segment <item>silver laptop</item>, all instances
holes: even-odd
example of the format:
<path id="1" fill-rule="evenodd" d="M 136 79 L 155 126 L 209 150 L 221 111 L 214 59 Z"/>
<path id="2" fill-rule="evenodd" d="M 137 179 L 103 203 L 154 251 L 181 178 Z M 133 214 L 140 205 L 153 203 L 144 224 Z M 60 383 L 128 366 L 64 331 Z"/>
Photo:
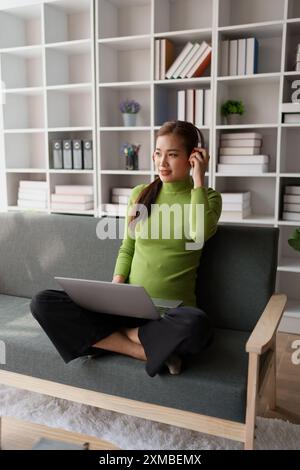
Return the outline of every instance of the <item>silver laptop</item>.
<path id="1" fill-rule="evenodd" d="M 144 287 L 137 285 L 122 283 L 115 283 L 103 281 L 78 279 L 61 277 L 55 277 L 55 279 L 64 290 L 75 303 L 82 307 L 95 312 L 149 319 L 158 319 L 162 317 L 168 309 L 177 307 L 183 304 L 181 300 L 173 300 L 153 298 L 149 296 Z"/>

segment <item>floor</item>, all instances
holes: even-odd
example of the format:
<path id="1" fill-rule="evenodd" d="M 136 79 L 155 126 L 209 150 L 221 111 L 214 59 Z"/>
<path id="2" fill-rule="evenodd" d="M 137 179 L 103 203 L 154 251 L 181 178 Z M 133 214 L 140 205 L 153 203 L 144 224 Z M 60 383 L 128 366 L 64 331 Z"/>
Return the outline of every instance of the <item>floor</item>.
<path id="1" fill-rule="evenodd" d="M 292 362 L 291 357 L 294 350 L 292 346 L 293 341 L 300 340 L 300 336 L 289 334 L 279 333 L 277 337 L 277 407 L 276 411 L 272 411 L 268 410 L 264 402 L 264 397 L 263 397 L 257 414 L 265 417 L 280 418 L 292 422 L 296 424 L 300 424 L 300 364 L 295 366 Z M 112 444 L 108 442 L 96 439 L 92 437 L 50 428 L 44 426 L 27 423 L 10 418 L 3 419 L 2 438 L 3 449 L 12 450 L 31 449 L 33 445 L 39 438 L 43 437 L 75 443 L 82 443 L 89 442 L 91 450 L 114 450 L 119 449 Z"/>

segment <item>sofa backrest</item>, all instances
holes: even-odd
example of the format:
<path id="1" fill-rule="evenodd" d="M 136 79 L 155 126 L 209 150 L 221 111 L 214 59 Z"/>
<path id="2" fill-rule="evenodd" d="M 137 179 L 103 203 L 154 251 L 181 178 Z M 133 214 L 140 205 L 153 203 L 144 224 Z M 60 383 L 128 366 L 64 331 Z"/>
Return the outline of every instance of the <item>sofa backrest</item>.
<path id="1" fill-rule="evenodd" d="M 124 219 L 118 219 L 120 223 L 119 232 L 120 236 L 115 239 L 100 240 L 97 236 L 97 227 L 100 219 L 91 217 L 59 214 L 46 215 L 35 213 L 26 212 L 22 213 L 0 213 L 0 293 L 25 297 L 29 298 L 41 290 L 54 288 L 59 288 L 53 276 L 73 277 L 111 281 L 116 259 L 123 235 Z M 220 225 L 216 234 L 205 244 L 199 266 L 196 287 L 198 305 L 210 315 L 216 327 L 251 331 L 270 297 L 274 291 L 277 261 L 278 229 L 240 226 L 226 226 Z"/>
<path id="2" fill-rule="evenodd" d="M 259 227 L 219 225 L 217 233 L 205 244 L 200 261 L 196 286 L 197 303 L 212 319 L 215 326 L 220 328 L 252 331 L 270 297 L 274 293 L 276 277 L 279 229 L 271 227 Z"/>

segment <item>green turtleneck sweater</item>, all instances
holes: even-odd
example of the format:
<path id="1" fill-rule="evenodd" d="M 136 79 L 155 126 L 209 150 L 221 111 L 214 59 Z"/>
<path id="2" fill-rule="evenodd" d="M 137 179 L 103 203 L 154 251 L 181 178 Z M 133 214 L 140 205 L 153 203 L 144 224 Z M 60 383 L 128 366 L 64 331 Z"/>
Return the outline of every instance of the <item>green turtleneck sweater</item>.
<path id="1" fill-rule="evenodd" d="M 193 181 L 190 177 L 184 181 L 164 182 L 156 200 L 156 206 L 152 209 L 150 217 L 136 224 L 134 237 L 128 229 L 128 211 L 140 193 L 148 185 L 142 184 L 133 188 L 128 205 L 124 236 L 115 265 L 114 275 L 121 275 L 125 277 L 125 282 L 143 286 L 151 297 L 182 300 L 184 305 L 196 306 L 195 286 L 196 276 L 202 250 L 195 245 L 199 239 L 199 234 L 202 230 L 205 241 L 215 234 L 222 207 L 221 195 L 211 188 L 200 187 L 194 189 Z M 177 209 L 183 215 L 176 217 L 171 215 L 168 219 L 163 215 L 163 204 L 170 206 L 176 204 L 174 215 Z M 197 216 L 195 212 L 196 204 L 203 204 L 204 210 L 204 230 L 203 227 L 203 220 Z M 171 220 L 164 227 L 170 230 L 170 237 L 167 232 L 162 232 L 162 223 L 167 221 Z M 186 243 L 193 244 L 197 249 L 186 249 Z M 158 231 L 156 236 L 150 235 L 155 233 L 155 227 Z M 183 228 L 184 222 L 187 229 Z"/>

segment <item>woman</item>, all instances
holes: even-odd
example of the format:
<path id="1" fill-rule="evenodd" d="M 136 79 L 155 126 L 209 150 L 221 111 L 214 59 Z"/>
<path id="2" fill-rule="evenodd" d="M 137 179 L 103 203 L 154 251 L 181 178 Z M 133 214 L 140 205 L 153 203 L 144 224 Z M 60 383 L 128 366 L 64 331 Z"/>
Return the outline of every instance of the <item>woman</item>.
<path id="1" fill-rule="evenodd" d="M 183 121 L 171 121 L 165 123 L 157 133 L 156 148 L 152 157 L 158 176 L 151 184 L 142 184 L 133 188 L 128 206 L 124 237 L 116 262 L 112 282 L 138 284 L 143 286 L 151 297 L 183 300 L 183 306 L 171 309 L 160 320 L 150 320 L 104 314 L 95 314 L 76 305 L 65 292 L 50 290 L 40 292 L 31 301 L 31 311 L 66 362 L 83 355 L 98 355 L 110 351 L 131 356 L 146 362 L 145 369 L 149 376 L 154 376 L 167 366 L 172 375 L 181 372 L 183 358 L 201 351 L 211 342 L 213 332 L 209 317 L 196 306 L 195 284 L 197 269 L 201 254 L 201 246 L 188 249 L 186 243 L 198 240 L 199 233 L 204 233 L 204 242 L 215 233 L 222 206 L 220 194 L 210 188 L 205 188 L 205 172 L 208 168 L 209 156 L 204 147 L 204 140 L 202 134 L 193 124 Z M 163 237 L 160 226 L 158 235 L 145 237 L 143 229 L 157 225 L 157 212 L 164 203 L 168 207 L 174 204 L 182 210 L 180 214 L 188 207 L 189 233 L 174 237 L 176 227 L 183 228 L 186 218 L 181 215 L 168 220 L 170 237 Z M 204 220 L 195 216 L 195 209 L 199 203 L 204 209 Z M 192 177 L 189 175 L 192 166 Z M 197 147 L 200 139 L 201 146 Z"/>

